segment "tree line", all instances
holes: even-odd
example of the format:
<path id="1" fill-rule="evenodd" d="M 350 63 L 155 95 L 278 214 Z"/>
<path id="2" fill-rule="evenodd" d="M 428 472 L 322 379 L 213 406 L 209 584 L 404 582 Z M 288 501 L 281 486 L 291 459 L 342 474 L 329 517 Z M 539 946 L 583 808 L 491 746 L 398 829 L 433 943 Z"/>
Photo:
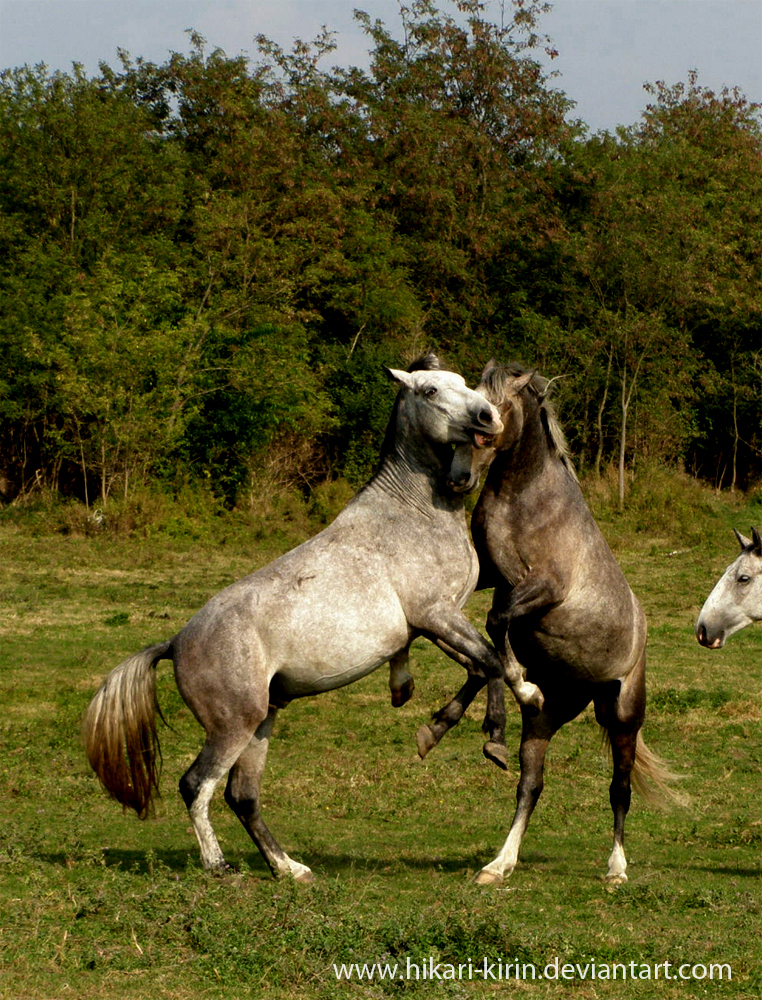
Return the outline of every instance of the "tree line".
<path id="1" fill-rule="evenodd" d="M 170 491 L 185 482 L 204 482 L 228 504 L 256 503 L 258 491 L 274 483 L 304 489 L 336 476 L 361 483 L 374 465 L 393 393 L 382 372 L 433 348 L 473 383 L 487 359 L 518 360 L 554 378 L 563 422 L 578 464 L 595 475 L 614 464 L 621 472 L 651 461 L 679 466 L 718 487 L 748 487 L 762 473 L 762 135 L 760 109 L 737 91 L 711 92 L 693 72 L 683 84 L 653 83 L 640 121 L 592 137 L 538 59 L 544 3 L 516 0 L 494 24 L 479 0 L 459 0 L 448 13 L 429 0 L 414 0 L 403 11 L 402 38 L 359 11 L 371 52 L 369 67 L 326 68 L 334 45 L 329 31 L 288 51 L 259 36 L 256 58 L 230 57 L 191 32 L 189 51 L 159 65 L 121 53 L 117 69 L 103 63 L 95 76 L 25 66 L 0 73 L 0 493 L 6 501 L 43 489 L 100 505 L 150 484 Z"/>

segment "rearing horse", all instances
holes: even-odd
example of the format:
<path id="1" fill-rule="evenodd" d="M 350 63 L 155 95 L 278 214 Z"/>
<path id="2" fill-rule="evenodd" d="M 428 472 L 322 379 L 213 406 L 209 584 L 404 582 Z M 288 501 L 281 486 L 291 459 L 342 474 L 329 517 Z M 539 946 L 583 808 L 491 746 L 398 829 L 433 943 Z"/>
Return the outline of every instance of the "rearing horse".
<path id="1" fill-rule="evenodd" d="M 520 844 L 543 787 L 544 762 L 550 738 L 593 701 L 598 722 L 606 731 L 614 760 L 610 796 L 614 819 L 614 841 L 605 878 L 614 882 L 625 881 L 624 825 L 630 802 L 631 780 L 640 793 L 651 794 L 649 779 L 663 794 L 671 777 L 657 757 L 646 748 L 640 733 L 645 711 L 646 622 L 644 614 L 587 507 L 578 484 L 558 422 L 546 396 L 548 381 L 517 366 L 500 366 L 490 362 L 477 389 L 497 407 L 504 428 L 488 448 L 478 451 L 469 444 L 456 448 L 450 477 L 455 488 L 466 491 L 475 487 L 485 466 L 490 468 L 472 518 L 472 532 L 481 567 L 478 588 L 495 587 L 487 628 L 510 676 L 525 668 L 527 680 L 538 685 L 545 699 L 542 708 L 523 705 L 517 807 L 508 837 L 499 855 L 476 876 L 481 884 L 496 884 L 512 872 L 517 862 Z M 485 680 L 473 672 L 457 696 L 419 734 L 419 751 L 423 756 L 460 717 Z"/>
<path id="2" fill-rule="evenodd" d="M 311 869 L 291 859 L 280 847 L 261 818 L 259 788 L 276 711 L 291 700 L 348 685 L 390 660 L 399 662 L 416 636 L 425 636 L 461 662 L 472 659 L 487 676 L 499 679 L 489 704 L 491 744 L 500 744 L 504 722 L 503 679 L 509 683 L 518 699 L 539 704 L 542 696 L 520 671 L 506 673 L 499 657 L 460 610 L 477 582 L 478 564 L 466 527 L 462 498 L 445 484 L 454 445 L 483 444 L 502 428 L 496 409 L 454 373 L 430 369 L 439 363 L 430 356 L 423 370 L 389 372 L 400 387 L 385 440 L 378 472 L 325 530 L 267 566 L 216 594 L 173 638 L 142 650 L 113 669 L 89 705 L 84 728 L 89 762 L 106 788 L 120 802 L 145 817 L 158 780 L 155 710 L 155 663 L 172 658 L 179 692 L 207 734 L 204 746 L 179 783 L 207 869 L 225 867 L 225 860 L 209 820 L 209 804 L 216 786 L 228 774 L 225 798 L 257 846 L 274 875 L 289 875 L 298 881 L 312 881 Z"/>

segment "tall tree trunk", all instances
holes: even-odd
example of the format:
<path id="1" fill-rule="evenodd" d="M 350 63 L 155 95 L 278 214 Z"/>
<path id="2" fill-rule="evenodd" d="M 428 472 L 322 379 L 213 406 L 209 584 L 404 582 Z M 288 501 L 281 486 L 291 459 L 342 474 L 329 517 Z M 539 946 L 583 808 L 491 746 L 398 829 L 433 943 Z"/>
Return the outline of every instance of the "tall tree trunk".
<path id="1" fill-rule="evenodd" d="M 603 417 L 609 389 L 613 355 L 613 346 L 609 352 L 607 368 L 603 394 L 600 400 L 597 415 L 598 446 L 594 466 L 596 479 L 600 479 L 601 473 L 601 465 L 604 445 L 603 428 Z"/>
<path id="2" fill-rule="evenodd" d="M 621 405 L 621 428 L 619 454 L 618 479 L 619 493 L 619 510 L 622 511 L 624 507 L 625 489 L 625 460 L 627 428 L 627 417 L 629 405 L 629 396 L 626 390 L 626 373 L 623 373 L 622 382 Z"/>
<path id="3" fill-rule="evenodd" d="M 737 392 L 737 387 L 734 372 L 734 366 L 731 366 L 731 372 L 733 380 L 733 409 L 732 407 L 734 437 L 733 438 L 732 465 L 732 472 L 730 488 L 731 493 L 735 492 L 737 477 L 737 459 L 739 438 L 738 419 Z"/>
<path id="4" fill-rule="evenodd" d="M 640 368 L 646 353 L 645 348 L 638 359 L 628 386 L 627 381 L 627 365 L 625 360 L 622 370 L 621 409 L 622 414 L 619 459 L 619 510 L 622 511 L 624 507 L 625 489 L 625 461 L 627 430 L 627 418 L 629 408 L 637 381 Z"/>

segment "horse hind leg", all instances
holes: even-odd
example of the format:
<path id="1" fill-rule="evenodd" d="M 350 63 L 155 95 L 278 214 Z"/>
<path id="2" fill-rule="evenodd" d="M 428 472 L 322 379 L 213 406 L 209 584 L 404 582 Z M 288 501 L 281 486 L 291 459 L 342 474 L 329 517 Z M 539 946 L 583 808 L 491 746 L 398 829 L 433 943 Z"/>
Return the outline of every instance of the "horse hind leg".
<path id="1" fill-rule="evenodd" d="M 566 723 L 577 716 L 590 701 L 590 692 L 588 688 L 566 690 L 561 697 L 553 699 L 551 705 L 546 702 L 539 711 L 532 706 L 522 706 L 522 731 L 520 751 L 520 777 L 517 789 L 517 804 L 507 839 L 497 857 L 480 871 L 476 878 L 477 885 L 496 885 L 512 873 L 518 861 L 520 847 L 532 814 L 544 788 L 544 766 L 547 749 L 554 734 Z"/>
<path id="2" fill-rule="evenodd" d="M 290 858 L 278 844 L 261 817 L 260 798 L 260 784 L 265 765 L 270 737 L 277 710 L 271 707 L 266 718 L 260 725 L 246 747 L 231 768 L 225 793 L 225 800 L 236 815 L 256 845 L 275 877 L 289 876 L 299 883 L 310 883 L 314 881 L 314 875 L 308 867 Z"/>
<path id="3" fill-rule="evenodd" d="M 209 806 L 217 785 L 234 764 L 250 739 L 252 733 L 242 732 L 235 737 L 208 736 L 205 745 L 193 763 L 180 780 L 179 786 L 181 795 L 186 805 L 199 846 L 203 868 L 211 870 L 225 870 L 227 865 L 209 818 Z"/>
<path id="4" fill-rule="evenodd" d="M 409 661 L 409 645 L 393 656 L 389 662 L 389 685 L 391 693 L 391 703 L 393 707 L 400 707 L 410 701 L 415 689 L 414 678 L 407 669 Z"/>
<path id="5" fill-rule="evenodd" d="M 634 670 L 622 681 L 613 682 L 604 696 L 595 699 L 595 710 L 598 723 L 605 728 L 612 754 L 613 770 L 609 793 L 614 823 L 612 851 L 609 857 L 605 880 L 614 885 L 627 881 L 627 862 L 624 847 L 624 837 L 625 823 L 631 800 L 631 780 L 636 763 L 639 734 L 644 719 L 645 703 L 645 662 L 643 657 Z"/>
<path id="6" fill-rule="evenodd" d="M 636 756 L 637 730 L 633 732 L 620 732 L 609 735 L 613 761 L 613 772 L 609 795 L 614 821 L 613 845 L 608 861 L 605 879 L 608 883 L 615 885 L 627 881 L 627 863 L 624 847 L 624 830 L 631 799 L 631 775 Z"/>
<path id="7" fill-rule="evenodd" d="M 544 784 L 544 764 L 548 745 L 559 724 L 543 711 L 538 712 L 527 708 L 522 708 L 522 734 L 520 750 L 520 777 L 517 789 L 517 804 L 507 839 L 497 857 L 480 871 L 476 877 L 476 883 L 482 885 L 497 885 L 511 875 L 517 864 L 521 844 L 532 814 L 542 792 Z"/>

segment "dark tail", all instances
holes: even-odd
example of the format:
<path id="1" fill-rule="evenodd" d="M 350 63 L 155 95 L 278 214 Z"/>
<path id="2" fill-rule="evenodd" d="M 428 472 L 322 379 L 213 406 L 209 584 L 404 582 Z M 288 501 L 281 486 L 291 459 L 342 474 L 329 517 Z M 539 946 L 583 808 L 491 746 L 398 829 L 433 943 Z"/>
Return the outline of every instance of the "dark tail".
<path id="1" fill-rule="evenodd" d="M 156 724 L 156 684 L 155 665 L 162 658 L 172 658 L 172 640 L 145 649 L 129 658 L 111 671 L 90 703 L 84 719 L 83 732 L 87 756 L 90 764 L 108 793 L 124 806 L 134 809 L 141 819 L 148 815 L 154 792 L 158 790 L 161 756 Z"/>

